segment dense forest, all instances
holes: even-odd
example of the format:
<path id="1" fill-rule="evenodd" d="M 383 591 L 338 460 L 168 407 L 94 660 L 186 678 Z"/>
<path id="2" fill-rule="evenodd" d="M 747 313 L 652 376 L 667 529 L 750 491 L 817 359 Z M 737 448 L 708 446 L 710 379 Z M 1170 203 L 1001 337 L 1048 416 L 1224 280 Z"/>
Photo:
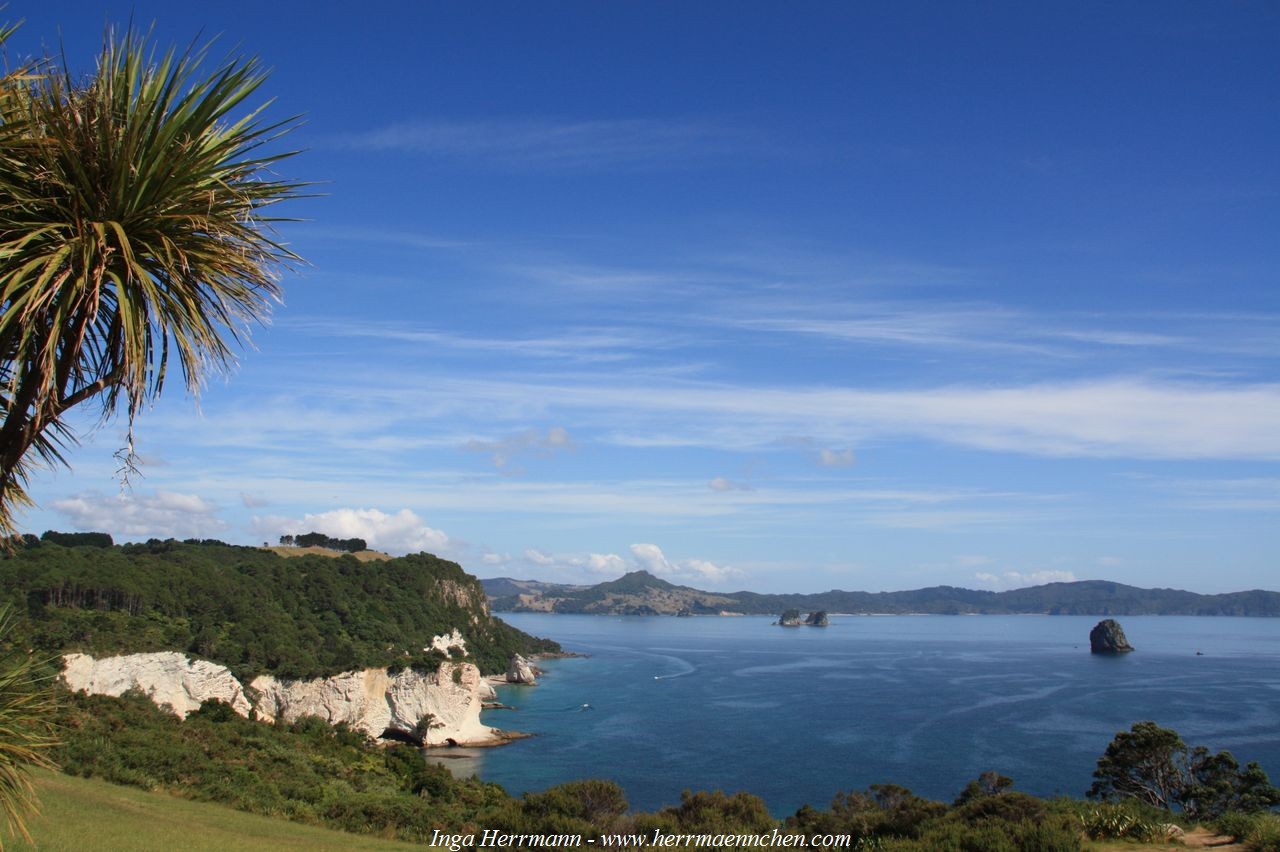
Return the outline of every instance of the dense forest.
<path id="1" fill-rule="evenodd" d="M 490 616 L 480 584 L 454 563 L 423 553 L 383 561 L 361 562 L 351 555 L 282 557 L 268 551 L 210 541 L 151 540 L 145 543 L 105 546 L 97 540 L 68 547 L 48 535 L 39 540 L 29 536 L 0 561 L 0 602 L 8 602 L 21 619 L 16 628 L 30 647 L 48 652 L 79 651 L 98 655 L 175 649 L 225 665 L 246 682 L 261 672 L 284 677 L 320 677 L 358 668 L 389 666 L 436 666 L 442 656 L 427 650 L 433 637 L 457 628 L 466 639 L 469 657 L 488 673 L 503 671 L 511 655 L 559 650 L 553 641 L 536 639 Z"/>
<path id="2" fill-rule="evenodd" d="M 852 614 L 868 613 L 991 614 L 1117 615 L 1280 616 L 1280 592 L 1254 590 L 1209 596 L 1173 589 L 1145 589 L 1107 581 L 1056 583 L 1001 592 L 942 586 L 905 591 L 875 593 L 837 590 L 811 594 L 764 594 L 746 591 L 710 592 L 673 584 L 644 571 L 633 571 L 616 580 L 589 586 L 573 586 L 503 578 L 482 580 L 494 611 L 548 611 L 566 613 L 653 614 L 714 614 L 724 611 L 752 614 L 777 614 L 790 609 Z"/>

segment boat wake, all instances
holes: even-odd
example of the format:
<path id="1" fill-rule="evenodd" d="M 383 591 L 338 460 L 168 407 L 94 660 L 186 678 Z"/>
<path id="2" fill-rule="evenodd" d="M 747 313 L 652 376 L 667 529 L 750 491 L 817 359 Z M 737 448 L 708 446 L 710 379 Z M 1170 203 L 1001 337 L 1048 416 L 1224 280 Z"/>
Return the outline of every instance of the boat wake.
<path id="1" fill-rule="evenodd" d="M 691 674 L 697 670 L 697 667 L 682 658 L 664 655 L 653 655 L 680 665 L 682 669 L 672 673 L 654 676 L 654 681 L 670 679 L 681 677 Z"/>

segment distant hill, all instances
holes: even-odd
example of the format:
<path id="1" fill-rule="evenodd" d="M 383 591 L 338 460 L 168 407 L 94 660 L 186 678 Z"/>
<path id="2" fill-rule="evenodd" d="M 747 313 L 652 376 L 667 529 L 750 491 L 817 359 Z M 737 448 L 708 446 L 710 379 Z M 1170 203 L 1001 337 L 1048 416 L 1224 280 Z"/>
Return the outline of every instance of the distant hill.
<path id="1" fill-rule="evenodd" d="M 1280 616 L 1280 593 L 1258 590 L 1206 596 L 1176 589 L 1146 589 L 1105 581 L 1084 581 L 1050 584 L 1002 592 L 996 592 L 941 586 L 905 591 L 875 593 L 837 590 L 812 594 L 763 594 L 746 591 L 714 593 L 672 584 L 644 571 L 635 571 L 615 580 L 592 586 L 572 586 L 506 578 L 481 580 L 493 611 L 531 611 L 604 614 L 777 614 L 789 609 L 855 614 L 1050 614 L 1073 615 L 1183 615 Z"/>
<path id="2" fill-rule="evenodd" d="M 672 584 L 645 571 L 627 573 L 618 579 L 591 586 L 561 585 L 505 578 L 481 580 L 492 609 L 498 611 L 542 611 L 568 613 L 618 614 L 713 614 L 736 609 L 736 600 L 732 597 Z"/>

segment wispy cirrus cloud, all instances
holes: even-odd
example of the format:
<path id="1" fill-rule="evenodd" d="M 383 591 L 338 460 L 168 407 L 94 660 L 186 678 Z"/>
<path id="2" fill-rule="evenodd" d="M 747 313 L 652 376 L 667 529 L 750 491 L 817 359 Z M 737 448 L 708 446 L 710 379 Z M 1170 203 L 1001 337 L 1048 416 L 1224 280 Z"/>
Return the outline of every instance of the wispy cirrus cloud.
<path id="1" fill-rule="evenodd" d="M 1280 510 L 1280 478 L 1272 477 L 1201 478 L 1179 478 L 1140 476 L 1135 478 L 1154 492 L 1163 496 L 1183 507 L 1207 511 L 1246 512 L 1274 512 Z"/>
<path id="2" fill-rule="evenodd" d="M 992 304 L 934 301 L 926 307 L 910 302 L 876 301 L 823 301 L 816 312 L 811 305 L 796 307 L 796 300 L 781 299 L 765 291 L 750 297 L 740 296 L 700 318 L 711 324 L 868 347 L 903 347 L 965 351 L 1015 352 L 1044 358 L 1069 359 L 1100 350 L 1135 356 L 1157 351 L 1164 357 L 1180 352 L 1192 357 L 1213 354 L 1252 359 L 1277 357 L 1274 340 L 1280 331 L 1280 317 L 1266 314 L 1239 315 L 1207 313 L 1198 315 L 1120 314 L 1101 316 L 1083 313 L 1041 313 Z"/>
<path id="3" fill-rule="evenodd" d="M 528 430 L 497 440 L 488 440 L 472 439 L 463 446 L 464 450 L 489 454 L 495 468 L 506 474 L 514 474 L 522 471 L 518 466 L 513 465 L 513 461 L 516 457 L 530 454 L 540 457 L 549 457 L 559 452 L 574 449 L 575 444 L 565 427 L 555 426 L 543 432 L 536 430 Z"/>
<path id="4" fill-rule="evenodd" d="M 529 118 L 502 118 L 479 121 L 437 119 L 410 121 L 332 138 L 333 147 L 364 151 L 393 151 L 431 157 L 462 164 L 516 170 L 561 171 L 593 171 L 608 168 L 664 169 L 714 161 L 717 156 L 761 148 L 760 133 L 711 121 L 667 119 L 562 119 L 533 117 Z"/>
<path id="5" fill-rule="evenodd" d="M 839 387 L 766 387 L 720 383 L 679 382 L 621 387 L 601 379 L 585 377 L 576 383 L 482 381 L 457 384 L 454 391 L 494 404 L 553 400 L 560 411 L 589 412 L 595 424 L 617 424 L 620 437 L 647 433 L 640 425 L 705 446 L 741 449 L 765 447 L 784 437 L 807 432 L 822 440 L 894 440 L 906 437 L 985 450 L 1055 457 L 1170 459 L 1280 459 L 1280 384 L 1161 382 L 1135 376 L 1064 382 L 1045 382 L 997 387 L 958 384 L 935 388 L 888 390 Z M 688 425 L 678 433 L 671 428 L 675 421 Z"/>
<path id="6" fill-rule="evenodd" d="M 456 434 L 460 418 L 490 428 L 528 424 L 529 420 L 574 422 L 576 432 L 596 445 L 638 447 L 702 447 L 737 451 L 775 450 L 790 436 L 808 434 L 816 447 L 913 441 L 1032 456 L 1081 458 L 1280 460 L 1280 384 L 1219 381 L 1177 382 L 1134 376 L 993 385 L 958 383 L 937 387 L 880 389 L 842 386 L 779 386 L 647 376 L 639 370 L 622 382 L 616 372 L 557 374 L 525 372 L 513 377 L 421 376 L 382 381 L 366 374 L 326 377 L 323 384 L 309 389 L 306 377 L 291 376 L 293 398 L 279 400 L 255 399 L 247 409 L 218 412 L 220 430 L 202 430 L 193 440 L 229 448 L 288 449 L 322 456 L 333 449 L 384 457 L 388 448 L 377 441 L 404 442 L 404 448 L 448 445 L 442 438 L 421 427 L 434 421 Z M 567 448 L 548 434 L 530 436 L 525 429 L 502 438 L 463 438 L 468 449 L 508 459 L 507 450 Z M 190 432 L 189 419 L 174 421 L 172 428 Z M 148 428 L 164 427 L 152 417 Z"/>
<path id="7" fill-rule="evenodd" d="M 300 317 L 291 317 L 278 324 L 283 329 L 324 337 L 428 347 L 433 351 L 514 356 L 526 359 L 541 359 L 565 364 L 608 363 L 635 359 L 641 354 L 685 345 L 688 336 L 651 329 L 591 326 L 587 327 L 571 326 L 560 328 L 554 333 L 507 337 L 471 335 L 437 329 L 410 322 L 334 320 Z"/>

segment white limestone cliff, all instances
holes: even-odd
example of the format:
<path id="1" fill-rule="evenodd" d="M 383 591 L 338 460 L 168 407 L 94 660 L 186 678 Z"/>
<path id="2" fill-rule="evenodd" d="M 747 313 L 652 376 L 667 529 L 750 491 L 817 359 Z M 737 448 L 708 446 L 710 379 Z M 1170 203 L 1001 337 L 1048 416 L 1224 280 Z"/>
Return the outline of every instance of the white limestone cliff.
<path id="1" fill-rule="evenodd" d="M 205 660 L 191 660 L 177 651 L 95 658 L 82 654 L 66 654 L 62 676 L 71 690 L 118 696 L 133 688 L 142 690 L 156 704 L 184 718 L 210 698 L 229 703 L 240 715 L 248 717 L 253 709 L 261 719 L 292 721 L 309 714 L 333 723 L 344 722 L 377 738 L 389 730 L 414 733 L 419 721 L 429 713 L 433 724 L 426 732 L 426 743 L 487 744 L 503 739 L 501 733 L 479 721 L 483 702 L 492 698 L 493 691 L 473 664 L 443 662 L 435 672 L 423 673 L 405 669 L 394 675 L 383 669 L 354 671 L 316 680 L 279 680 L 271 676 L 259 676 L 250 685 L 249 694 L 227 668 Z"/>
<path id="2" fill-rule="evenodd" d="M 184 718 L 208 699 L 218 699 L 230 705 L 238 714 L 248 717 L 251 706 L 239 681 L 224 667 L 205 660 L 191 660 L 179 652 L 153 652 L 97 659 L 83 654 L 69 654 L 64 657 L 63 679 L 72 690 L 118 697 L 131 689 L 141 689 L 158 707 L 168 706 L 172 712 Z"/>
<path id="3" fill-rule="evenodd" d="M 480 672 L 474 665 L 463 663 L 442 663 L 435 672 L 423 673 L 405 670 L 393 675 L 382 669 L 355 671 L 317 680 L 280 680 L 268 675 L 256 677 L 249 686 L 257 696 L 256 709 L 265 718 L 292 721 L 303 716 L 318 716 L 334 724 L 343 722 L 377 737 L 389 730 L 414 733 L 419 720 L 430 714 L 434 725 L 425 732 L 427 744 L 440 744 L 451 740 L 459 744 L 488 743 L 498 737 L 496 730 L 480 723 L 484 692 Z"/>

